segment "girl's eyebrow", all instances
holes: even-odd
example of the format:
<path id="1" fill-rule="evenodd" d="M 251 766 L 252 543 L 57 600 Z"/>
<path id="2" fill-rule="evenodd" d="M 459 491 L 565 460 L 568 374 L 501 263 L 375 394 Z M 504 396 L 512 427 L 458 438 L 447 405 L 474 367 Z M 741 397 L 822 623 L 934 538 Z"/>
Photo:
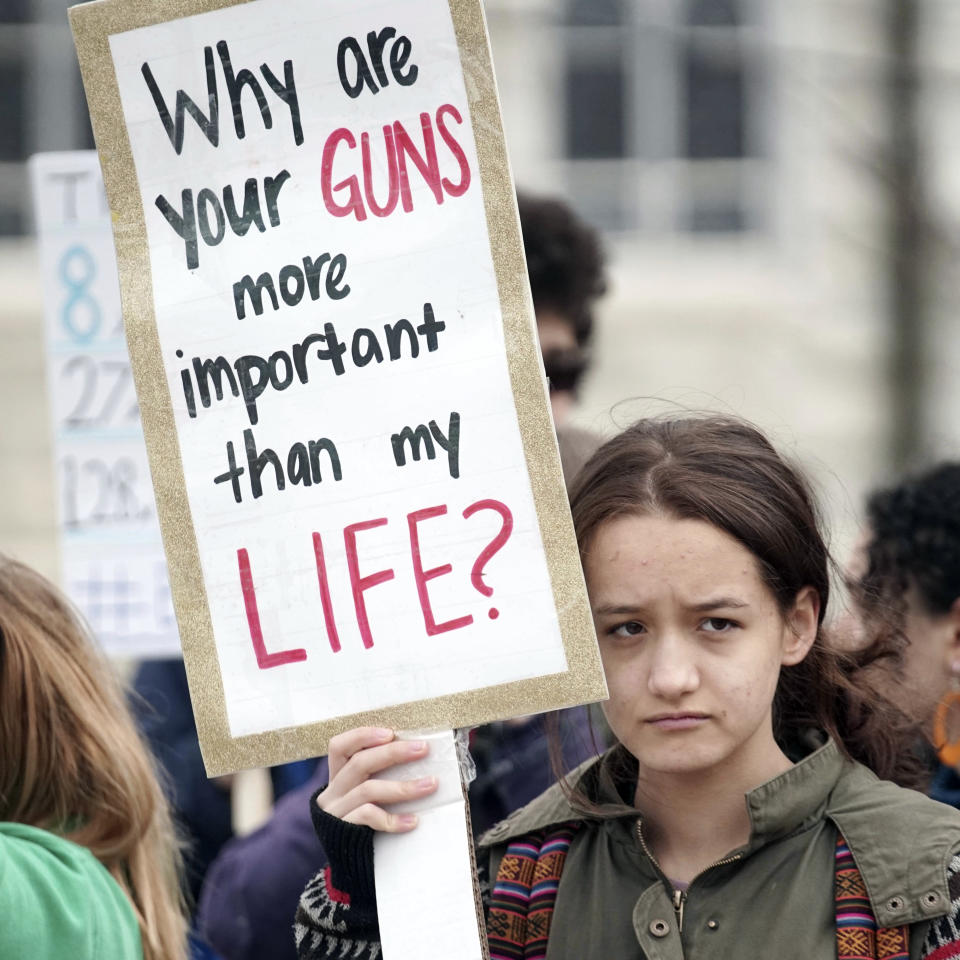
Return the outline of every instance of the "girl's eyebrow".
<path id="1" fill-rule="evenodd" d="M 740 609 L 750 606 L 747 602 L 731 597 L 721 596 L 694 604 L 687 607 L 691 612 L 700 613 L 707 612 L 718 609 Z M 629 603 L 627 604 L 603 604 L 593 608 L 594 616 L 615 615 L 626 615 L 640 613 L 646 609 L 641 603 Z"/>
<path id="2" fill-rule="evenodd" d="M 643 611 L 643 606 L 634 602 L 633 604 L 605 604 L 592 608 L 593 615 L 622 615 L 639 613 Z"/>
<path id="3" fill-rule="evenodd" d="M 694 612 L 705 612 L 719 608 L 732 609 L 740 609 L 750 606 L 747 602 L 731 597 L 719 597 L 698 603 L 687 608 Z"/>

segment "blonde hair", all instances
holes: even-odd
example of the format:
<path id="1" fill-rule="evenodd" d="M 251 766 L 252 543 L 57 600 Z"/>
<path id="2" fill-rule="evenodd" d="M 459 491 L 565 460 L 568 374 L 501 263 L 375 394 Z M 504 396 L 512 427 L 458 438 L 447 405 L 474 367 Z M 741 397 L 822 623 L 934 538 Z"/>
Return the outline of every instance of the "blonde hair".
<path id="1" fill-rule="evenodd" d="M 183 960 L 186 956 L 186 919 L 179 882 L 181 859 L 170 812 L 151 759 L 128 711 L 120 684 L 109 664 L 94 646 L 79 616 L 60 592 L 34 570 L 0 555 L 0 819 L 46 829 L 89 849 L 108 870 L 129 898 L 139 923 L 145 960 Z"/>

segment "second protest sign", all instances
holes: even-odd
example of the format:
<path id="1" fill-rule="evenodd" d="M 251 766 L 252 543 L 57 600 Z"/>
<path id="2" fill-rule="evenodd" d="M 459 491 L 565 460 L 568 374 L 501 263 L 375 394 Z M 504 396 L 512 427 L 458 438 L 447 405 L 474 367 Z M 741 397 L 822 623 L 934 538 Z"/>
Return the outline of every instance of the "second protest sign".
<path id="1" fill-rule="evenodd" d="M 332 733 L 370 721 L 401 728 L 458 726 L 603 698 L 605 692 L 545 398 L 515 207 L 481 9 L 477 0 L 406 0 L 388 5 L 368 0 L 260 0 L 244 3 L 103 0 L 70 11 L 114 221 L 126 325 L 191 689 L 209 773 L 321 753 Z"/>

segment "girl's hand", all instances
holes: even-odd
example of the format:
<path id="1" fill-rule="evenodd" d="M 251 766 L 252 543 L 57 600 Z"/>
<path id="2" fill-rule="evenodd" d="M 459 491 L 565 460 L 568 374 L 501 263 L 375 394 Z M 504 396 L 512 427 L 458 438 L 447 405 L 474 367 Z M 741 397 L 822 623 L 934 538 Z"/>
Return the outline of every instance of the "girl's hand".
<path id="1" fill-rule="evenodd" d="M 375 830 L 397 833 L 407 832 L 416 826 L 418 818 L 413 814 L 392 814 L 383 809 L 383 805 L 412 800 L 429 795 L 438 788 L 435 776 L 411 781 L 370 779 L 385 769 L 423 758 L 428 753 L 428 745 L 423 741 L 398 740 L 392 729 L 361 727 L 336 736 L 329 743 L 329 763 L 330 779 L 327 787 L 317 798 L 317 805 L 327 813 L 350 823 L 368 826 Z"/>

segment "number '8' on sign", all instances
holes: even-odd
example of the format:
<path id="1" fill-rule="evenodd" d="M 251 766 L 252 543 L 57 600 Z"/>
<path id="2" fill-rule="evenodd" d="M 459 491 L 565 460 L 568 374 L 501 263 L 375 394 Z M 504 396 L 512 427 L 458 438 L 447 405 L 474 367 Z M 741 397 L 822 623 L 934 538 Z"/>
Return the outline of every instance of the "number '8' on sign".
<path id="1" fill-rule="evenodd" d="M 65 250 L 59 262 L 59 275 L 67 295 L 63 303 L 61 321 L 69 336 L 77 343 L 88 344 L 95 338 L 100 328 L 102 318 L 100 306 L 91 292 L 91 286 L 96 275 L 96 262 L 87 249 L 79 245 L 74 245 Z"/>

